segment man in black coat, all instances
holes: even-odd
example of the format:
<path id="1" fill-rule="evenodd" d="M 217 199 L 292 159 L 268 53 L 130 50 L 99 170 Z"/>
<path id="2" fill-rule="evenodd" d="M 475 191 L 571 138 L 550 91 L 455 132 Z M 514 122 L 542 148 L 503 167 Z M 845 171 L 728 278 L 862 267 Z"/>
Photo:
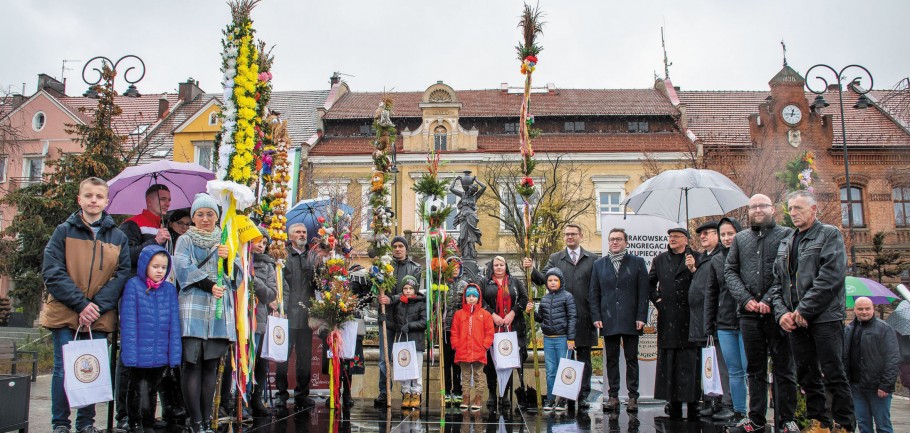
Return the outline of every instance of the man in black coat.
<path id="1" fill-rule="evenodd" d="M 774 265 L 774 281 L 771 288 L 774 315 L 781 328 L 788 333 L 799 382 L 806 396 L 806 416 L 823 429 L 830 428 L 833 433 L 853 432 L 855 422 L 852 396 L 843 361 L 844 345 L 846 250 L 840 229 L 817 221 L 817 206 L 815 197 L 809 191 L 795 191 L 788 196 L 788 209 L 792 220 L 798 231 L 781 242 Z M 835 426 L 829 417 L 826 406 L 827 394 L 831 395 L 831 412 Z"/>
<path id="2" fill-rule="evenodd" d="M 788 338 L 776 323 L 771 313 L 772 299 L 773 265 L 776 252 L 781 241 L 792 233 L 791 229 L 776 225 L 774 218 L 775 211 L 770 198 L 761 194 L 757 194 L 749 199 L 748 212 L 751 229 L 737 232 L 727 255 L 724 274 L 728 290 L 737 303 L 741 330 L 747 361 L 749 412 L 736 426 L 729 429 L 729 433 L 747 433 L 761 430 L 765 427 L 768 402 L 768 355 L 772 357 L 775 388 L 775 413 L 779 422 L 778 431 L 799 431 L 795 424 L 796 394 L 795 370 Z"/>
<path id="3" fill-rule="evenodd" d="M 690 286 L 700 254 L 691 250 L 688 245 L 690 237 L 688 230 L 684 228 L 668 229 L 669 242 L 668 251 L 661 253 L 653 259 L 649 275 L 650 297 L 658 311 L 658 350 L 654 398 L 669 401 L 668 416 L 678 419 L 682 417 L 682 402 L 687 403 L 687 413 L 690 418 L 697 418 L 698 412 L 697 403 L 701 396 L 700 373 L 700 355 L 698 345 L 689 341 L 689 321 L 690 307 L 688 301 Z"/>
<path id="4" fill-rule="evenodd" d="M 609 389 L 607 393 L 608 399 L 604 405 L 604 411 L 616 411 L 619 406 L 618 394 L 620 389 L 619 366 L 619 348 L 621 343 L 624 348 L 626 371 L 626 383 L 629 393 L 628 412 L 638 411 L 638 385 L 639 375 L 638 356 L 639 336 L 647 319 L 649 286 L 648 281 L 648 271 L 644 259 L 627 252 L 627 235 L 623 229 L 615 228 L 608 233 L 609 248 L 606 256 L 594 262 L 587 302 L 591 306 L 591 315 L 595 327 L 601 329 L 603 334 Z"/>
<path id="5" fill-rule="evenodd" d="M 590 385 L 592 372 L 591 357 L 591 349 L 596 343 L 596 337 L 591 316 L 591 310 L 588 303 L 588 291 L 591 279 L 593 264 L 598 259 L 595 255 L 583 249 L 580 245 L 583 240 L 583 233 L 581 227 L 575 224 L 567 224 L 564 230 L 565 248 L 551 255 L 542 270 L 531 268 L 533 264 L 530 258 L 524 258 L 523 265 L 526 270 L 530 270 L 533 283 L 539 285 L 546 285 L 545 273 L 552 268 L 558 268 L 564 275 L 565 288 L 575 299 L 577 315 L 577 323 L 575 339 L 575 351 L 578 361 L 583 362 L 585 366 L 578 401 L 579 408 L 585 409 L 589 407 L 588 397 L 591 389 Z"/>
<path id="6" fill-rule="evenodd" d="M 313 333 L 308 324 L 308 307 L 315 295 L 315 265 L 307 244 L 307 227 L 303 224 L 292 224 L 288 230 L 288 257 L 285 262 L 284 275 L 288 299 L 286 308 L 289 330 L 289 351 L 293 350 L 296 355 L 296 366 L 295 409 L 314 406 L 315 402 L 309 395 Z M 288 362 L 277 364 L 276 383 L 278 389 L 276 407 L 284 407 L 289 397 L 287 373 Z"/>
<path id="7" fill-rule="evenodd" d="M 855 320 L 845 328 L 844 362 L 846 366 L 853 397 L 857 424 L 861 432 L 872 432 L 875 423 L 876 431 L 894 433 L 890 418 L 891 402 L 897 377 L 900 358 L 897 335 L 892 327 L 876 317 L 872 301 L 865 297 L 855 299 L 854 310 L 856 316 Z"/>

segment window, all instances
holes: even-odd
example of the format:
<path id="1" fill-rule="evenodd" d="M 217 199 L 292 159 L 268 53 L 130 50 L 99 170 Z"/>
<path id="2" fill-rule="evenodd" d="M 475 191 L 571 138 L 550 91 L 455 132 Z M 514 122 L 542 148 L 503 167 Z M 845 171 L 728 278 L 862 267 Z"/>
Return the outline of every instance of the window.
<path id="1" fill-rule="evenodd" d="M 858 187 L 851 187 L 850 201 L 852 204 L 852 216 L 854 224 L 853 227 L 864 227 L 862 192 L 862 189 Z M 847 190 L 845 187 L 840 189 L 840 194 L 842 218 L 842 227 L 849 227 L 848 201 L 847 194 Z"/>
<path id="2" fill-rule="evenodd" d="M 514 192 L 506 191 L 504 188 L 500 191 L 504 201 L 508 200 L 511 204 L 510 209 L 507 209 L 505 205 L 501 204 L 500 209 L 500 217 L 507 220 L 515 218 L 517 215 L 520 224 L 522 217 L 524 202 L 521 196 Z M 529 199 L 531 205 L 535 206 L 540 199 L 540 189 L 545 179 L 543 178 L 533 177 L 535 192 Z M 505 231 L 507 228 L 504 222 L 500 220 L 500 231 Z M 508 196 L 511 196 L 509 201 Z M 517 183 L 517 178 L 515 182 Z"/>
<path id="3" fill-rule="evenodd" d="M 39 111 L 33 116 L 32 123 L 32 127 L 35 132 L 38 132 L 42 130 L 46 124 L 46 117 L 43 112 Z"/>
<path id="4" fill-rule="evenodd" d="M 457 239 L 457 233 L 455 233 L 454 220 L 457 213 L 457 204 L 460 198 L 451 192 L 447 192 L 443 202 L 453 209 L 444 223 L 442 228 L 448 232 L 452 233 Z M 416 223 L 416 228 L 422 227 L 423 223 L 420 217 L 419 209 L 415 209 L 416 215 L 415 219 Z M 416 202 L 417 206 L 421 206 L 425 201 L 423 196 L 418 194 L 416 197 Z"/>
<path id="5" fill-rule="evenodd" d="M 519 133 L 519 123 L 517 122 L 511 122 L 509 123 L 505 123 L 504 126 L 504 132 L 508 134 L 515 134 Z"/>
<path id="6" fill-rule="evenodd" d="M 213 126 L 218 124 L 218 113 L 216 112 L 212 112 L 209 116 L 208 121 L 208 125 Z"/>
<path id="7" fill-rule="evenodd" d="M 569 121 L 564 123 L 564 128 L 565 132 L 585 132 L 585 123 L 581 121 Z"/>
<path id="8" fill-rule="evenodd" d="M 614 214 L 622 214 L 624 210 L 621 204 L 625 197 L 625 186 L 630 176 L 612 175 L 596 175 L 591 177 L 594 187 L 595 196 L 597 200 L 596 214 L 595 218 L 597 231 L 601 231 L 601 215 L 605 213 Z"/>
<path id="9" fill-rule="evenodd" d="M 440 125 L 434 129 L 434 145 L 435 151 L 443 151 L 447 150 L 447 130 L 444 126 Z"/>
<path id="10" fill-rule="evenodd" d="M 364 135 L 366 136 L 375 134 L 375 129 L 374 129 L 372 124 L 365 124 L 360 126 L 359 131 L 360 135 Z"/>
<path id="11" fill-rule="evenodd" d="M 194 141 L 193 144 L 195 151 L 195 159 L 196 163 L 209 170 L 213 170 L 213 143 L 210 141 Z"/>
<path id="12" fill-rule="evenodd" d="M 906 228 L 910 227 L 910 187 L 906 186 L 902 187 L 895 187 L 893 190 L 892 196 L 894 204 L 895 220 L 896 227 Z"/>
<path id="13" fill-rule="evenodd" d="M 23 168 L 23 172 L 25 179 L 28 183 L 41 181 L 43 179 L 44 157 L 25 157 L 23 160 L 24 164 Z"/>
<path id="14" fill-rule="evenodd" d="M 8 157 L 4 156 L 0 156 L 0 182 L 5 182 L 7 179 L 7 173 Z"/>
<path id="15" fill-rule="evenodd" d="M 347 200 L 348 185 L 350 184 L 350 180 L 345 178 L 323 179 L 314 181 L 317 191 L 317 200 L 330 200 L 339 201 L 346 204 Z"/>
<path id="16" fill-rule="evenodd" d="M 644 133 L 649 132 L 649 123 L 646 121 L 629 121 L 628 124 L 628 133 Z"/>

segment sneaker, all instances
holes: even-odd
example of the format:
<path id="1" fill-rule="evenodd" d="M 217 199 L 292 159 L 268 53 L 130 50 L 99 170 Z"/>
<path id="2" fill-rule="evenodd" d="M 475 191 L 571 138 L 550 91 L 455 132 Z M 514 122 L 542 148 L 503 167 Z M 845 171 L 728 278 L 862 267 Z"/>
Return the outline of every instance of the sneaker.
<path id="1" fill-rule="evenodd" d="M 546 411 L 552 411 L 554 408 L 554 401 L 548 399 L 543 405 L 543 410 Z"/>
<path id="2" fill-rule="evenodd" d="M 116 425 L 116 430 L 125 431 L 127 431 L 129 427 L 128 418 L 124 417 L 119 420 L 117 420 Z"/>
<path id="3" fill-rule="evenodd" d="M 70 429 L 68 427 L 61 425 L 54 427 L 53 432 L 54 433 L 70 433 Z"/>
<path id="4" fill-rule="evenodd" d="M 85 427 L 78 431 L 78 433 L 101 433 L 101 431 L 97 429 L 94 425 L 90 425 L 86 427 Z"/>
<path id="5" fill-rule="evenodd" d="M 785 422 L 781 429 L 776 432 L 780 433 L 799 433 L 799 427 L 800 426 L 796 425 L 796 421 L 788 421 L 790 422 Z"/>
<path id="6" fill-rule="evenodd" d="M 638 399 L 630 397 L 627 404 L 627 412 L 632 413 L 637 413 L 639 409 L 638 403 Z"/>
<path id="7" fill-rule="evenodd" d="M 756 433 L 765 431 L 765 426 L 755 424 L 749 417 L 744 418 L 734 426 L 728 427 L 727 426 L 726 433 Z"/>
<path id="8" fill-rule="evenodd" d="M 565 412 L 567 409 L 567 403 L 565 399 L 559 399 L 559 401 L 555 404 L 554 408 L 556 412 Z"/>
<path id="9" fill-rule="evenodd" d="M 731 408 L 727 407 L 723 407 L 720 411 L 716 412 L 712 417 L 713 420 L 723 421 L 727 421 L 735 418 L 735 412 Z"/>
<path id="10" fill-rule="evenodd" d="M 452 395 L 453 399 L 453 402 L 456 403 L 462 403 L 463 399 L 463 396 L 460 394 L 454 394 Z"/>
<path id="11" fill-rule="evenodd" d="M 458 404 L 460 408 L 460 409 L 465 410 L 469 409 L 470 405 L 470 397 L 468 394 L 467 398 L 462 398 L 458 399 L 461 400 Z"/>
<path id="12" fill-rule="evenodd" d="M 619 401 L 617 397 L 609 397 L 607 401 L 604 403 L 603 407 L 603 411 L 607 412 L 608 411 L 614 411 L 618 409 L 619 407 Z"/>

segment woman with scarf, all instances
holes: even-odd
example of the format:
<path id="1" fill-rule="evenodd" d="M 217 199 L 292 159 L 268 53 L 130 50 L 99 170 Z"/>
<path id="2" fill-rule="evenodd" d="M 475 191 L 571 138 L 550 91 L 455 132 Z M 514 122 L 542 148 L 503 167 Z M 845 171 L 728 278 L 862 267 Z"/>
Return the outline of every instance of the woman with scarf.
<path id="1" fill-rule="evenodd" d="M 177 279 L 180 288 L 179 301 L 183 349 L 182 372 L 182 386 L 184 399 L 190 419 L 191 433 L 198 433 L 210 430 L 213 400 L 215 393 L 217 369 L 220 360 L 236 337 L 234 318 L 233 293 L 234 288 L 230 278 L 225 277 L 223 282 L 218 282 L 218 262 L 228 257 L 228 248 L 221 245 L 221 230 L 218 226 L 219 210 L 216 200 L 204 192 L 196 195 L 191 211 L 191 217 L 194 224 L 176 243 L 175 256 Z M 220 315 L 216 313 L 219 298 L 222 302 Z M 234 272 L 240 271 L 239 261 L 235 260 Z"/>
<path id="2" fill-rule="evenodd" d="M 484 308 L 492 314 L 495 332 L 517 332 L 520 359 L 523 364 L 527 357 L 527 330 L 523 313 L 528 302 L 528 297 L 526 289 L 520 279 L 511 277 L 506 261 L 502 256 L 496 256 L 487 266 L 484 280 L 482 298 Z M 490 396 L 487 403 L 488 408 L 492 409 L 496 407 L 496 398 L 498 394 L 497 375 L 491 356 L 488 352 L 488 360 L 484 370 L 487 380 L 487 384 Z M 505 387 L 508 391 L 499 401 L 500 406 L 504 408 L 511 408 L 511 391 L 512 382 L 511 374 L 509 380 Z"/>

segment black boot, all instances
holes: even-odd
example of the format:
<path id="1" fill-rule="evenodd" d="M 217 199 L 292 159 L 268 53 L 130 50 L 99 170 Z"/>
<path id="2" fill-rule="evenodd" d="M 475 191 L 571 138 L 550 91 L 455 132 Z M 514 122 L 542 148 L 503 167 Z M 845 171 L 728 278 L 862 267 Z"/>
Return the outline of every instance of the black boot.
<path id="1" fill-rule="evenodd" d="M 687 418 L 690 420 L 699 420 L 699 406 L 697 402 L 687 402 Z"/>
<path id="2" fill-rule="evenodd" d="M 254 387 L 254 392 L 251 397 L 251 401 L 252 415 L 255 417 L 266 417 L 272 415 L 268 407 L 266 407 L 262 400 L 263 390 L 260 384 Z"/>

